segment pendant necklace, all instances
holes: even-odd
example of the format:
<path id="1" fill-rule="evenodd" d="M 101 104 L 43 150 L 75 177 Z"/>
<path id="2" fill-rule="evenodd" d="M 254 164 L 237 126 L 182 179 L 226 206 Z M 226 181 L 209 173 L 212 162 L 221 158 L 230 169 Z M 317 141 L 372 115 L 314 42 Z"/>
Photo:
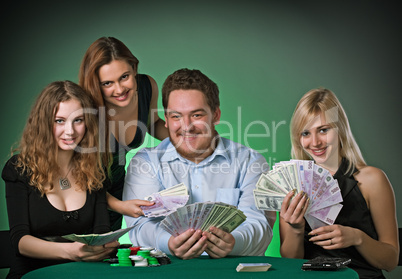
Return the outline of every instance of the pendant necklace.
<path id="1" fill-rule="evenodd" d="M 72 168 L 72 166 L 71 166 L 66 175 L 64 178 L 62 177 L 59 178 L 59 183 L 61 190 L 66 190 L 72 187 L 71 186 L 71 185 L 67 177 L 70 172 Z"/>

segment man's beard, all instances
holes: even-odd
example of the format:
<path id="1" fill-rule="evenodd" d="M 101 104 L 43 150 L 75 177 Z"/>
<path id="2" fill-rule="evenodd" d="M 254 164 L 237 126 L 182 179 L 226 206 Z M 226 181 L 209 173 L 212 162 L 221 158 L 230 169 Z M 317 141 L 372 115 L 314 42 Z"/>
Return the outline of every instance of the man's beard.
<path id="1" fill-rule="evenodd" d="M 214 128 L 211 135 L 202 135 L 199 137 L 209 137 L 209 140 L 202 143 L 200 146 L 194 147 L 189 143 L 184 140 L 173 139 L 169 133 L 169 137 L 171 142 L 174 146 L 176 150 L 182 157 L 187 159 L 191 161 L 201 161 L 213 153 L 218 143 L 218 133 Z M 185 146 L 185 148 L 182 147 Z"/>

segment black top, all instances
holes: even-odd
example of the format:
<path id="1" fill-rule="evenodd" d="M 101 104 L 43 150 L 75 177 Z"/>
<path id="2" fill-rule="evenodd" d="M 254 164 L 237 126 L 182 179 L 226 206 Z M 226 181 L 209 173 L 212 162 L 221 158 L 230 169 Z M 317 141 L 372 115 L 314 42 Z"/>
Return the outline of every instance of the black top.
<path id="1" fill-rule="evenodd" d="M 6 164 L 2 172 L 2 177 L 5 182 L 6 190 L 6 198 L 11 242 L 17 256 L 16 261 L 11 267 L 8 278 L 19 278 L 24 274 L 32 270 L 42 267 L 67 261 L 44 260 L 29 258 L 21 255 L 18 250 L 18 244 L 21 238 L 26 235 L 31 235 L 40 238 L 59 236 L 74 233 L 78 234 L 99 233 L 104 233 L 110 231 L 109 221 L 107 213 L 106 191 L 105 187 L 101 190 L 97 191 L 87 192 L 86 202 L 82 208 L 72 211 L 61 211 L 52 206 L 45 194 L 42 198 L 38 189 L 29 185 L 29 176 L 16 169 L 15 165 L 18 155 L 14 155 Z"/>
<path id="2" fill-rule="evenodd" d="M 112 134 L 110 134 L 110 144 L 113 157 L 113 162 L 111 168 L 112 181 L 111 186 L 108 190 L 109 193 L 121 201 L 124 183 L 125 175 L 126 154 L 132 149 L 139 147 L 143 143 L 147 130 L 147 126 L 149 114 L 152 95 L 152 87 L 148 76 L 143 74 L 136 74 L 137 81 L 138 95 L 138 123 L 135 135 L 132 142 L 127 146 L 120 144 Z M 122 215 L 112 211 L 109 211 L 110 215 L 110 223 L 113 230 L 121 229 Z"/>
<path id="3" fill-rule="evenodd" d="M 346 173 L 348 160 L 343 159 L 339 168 L 333 177 L 337 179 L 341 192 L 343 200 L 343 206 L 339 214 L 334 223 L 359 229 L 364 232 L 373 239 L 378 240 L 378 236 L 374 226 L 370 211 L 367 206 L 366 202 L 358 186 L 358 182 L 354 179 L 353 174 L 356 170 Z M 304 242 L 305 256 L 306 259 L 310 259 L 321 256 L 350 258 L 352 261 L 348 266 L 358 273 L 360 278 L 384 278 L 381 270 L 374 267 L 367 262 L 357 250 L 354 246 L 342 249 L 330 250 L 326 250 L 319 246 L 308 241 L 309 238 L 308 233 L 311 229 L 306 221 Z"/>

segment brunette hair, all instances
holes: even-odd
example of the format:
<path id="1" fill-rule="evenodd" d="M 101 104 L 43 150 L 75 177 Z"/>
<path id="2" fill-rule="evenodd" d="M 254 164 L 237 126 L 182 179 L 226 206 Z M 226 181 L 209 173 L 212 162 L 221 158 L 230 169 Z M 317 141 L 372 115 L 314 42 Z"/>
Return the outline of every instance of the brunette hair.
<path id="1" fill-rule="evenodd" d="M 135 73 L 137 73 L 139 61 L 121 41 L 113 37 L 101 37 L 91 44 L 87 50 L 82 60 L 79 72 L 79 85 L 85 90 L 90 93 L 96 104 L 99 108 L 105 106 L 99 80 L 99 70 L 102 66 L 110 63 L 115 60 L 121 60 L 125 61 L 132 66 Z"/>
<path id="2" fill-rule="evenodd" d="M 99 78 L 99 69 L 103 66 L 110 63 L 115 60 L 120 60 L 125 61 L 132 66 L 135 74 L 137 74 L 139 61 L 126 46 L 119 40 L 113 37 L 101 37 L 91 44 L 87 50 L 82 60 L 79 72 L 79 85 L 92 96 L 93 99 L 97 108 L 102 109 L 99 114 L 101 119 L 101 129 L 100 134 L 104 143 L 106 148 L 102 154 L 102 159 L 109 171 L 109 177 L 111 174 L 110 169 L 113 159 L 109 149 L 109 128 L 107 123 L 102 122 L 109 119 L 109 116 L 106 112 L 106 110 Z"/>
<path id="3" fill-rule="evenodd" d="M 170 94 L 172 91 L 182 89 L 187 90 L 192 89 L 201 91 L 204 95 L 207 101 L 207 102 L 213 113 L 220 106 L 219 95 L 219 91 L 218 87 L 215 83 L 199 70 L 192 70 L 185 68 L 176 71 L 172 74 L 168 76 L 163 85 L 162 90 L 162 100 L 163 106 L 166 111 Z"/>
<path id="4" fill-rule="evenodd" d="M 18 147 L 15 151 L 19 152 L 16 167 L 30 176 L 29 184 L 39 189 L 42 195 L 48 190 L 47 185 L 50 185 L 50 190 L 53 189 L 53 179 L 61 174 L 57 163 L 58 149 L 58 145 L 54 137 L 53 132 L 56 114 L 60 103 L 73 99 L 79 101 L 83 109 L 84 121 L 86 130 L 83 138 L 76 148 L 72 159 L 73 163 L 72 173 L 77 183 L 82 189 L 91 191 L 102 188 L 105 175 L 102 165 L 99 148 L 98 132 L 99 134 L 97 111 L 94 107 L 94 103 L 91 97 L 78 85 L 70 81 L 55 81 L 46 86 L 42 91 L 36 100 L 32 108 Z"/>
<path id="5" fill-rule="evenodd" d="M 310 158 L 301 145 L 300 138 L 302 133 L 313 119 L 323 113 L 325 115 L 326 121 L 332 127 L 337 128 L 340 145 L 340 156 L 347 159 L 349 163 L 347 170 L 347 173 L 355 168 L 362 167 L 366 165 L 365 161 L 351 131 L 348 119 L 342 106 L 338 99 L 333 92 L 328 89 L 322 88 L 317 88 L 309 91 L 300 99 L 293 114 L 290 125 L 290 129 L 292 148 L 292 157 L 296 159 L 309 160 Z"/>

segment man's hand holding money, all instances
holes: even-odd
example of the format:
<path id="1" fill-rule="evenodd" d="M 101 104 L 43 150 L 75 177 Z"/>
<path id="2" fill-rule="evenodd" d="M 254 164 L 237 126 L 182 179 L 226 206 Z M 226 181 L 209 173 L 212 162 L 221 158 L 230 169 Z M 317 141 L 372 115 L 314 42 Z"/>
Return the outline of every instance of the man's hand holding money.
<path id="1" fill-rule="evenodd" d="M 207 236 L 205 236 L 201 230 L 188 229 L 188 230 L 177 236 L 171 236 L 168 242 L 168 246 L 171 253 L 175 256 L 184 259 L 191 259 L 199 257 L 206 249 L 208 244 L 207 241 Z"/>
<path id="2" fill-rule="evenodd" d="M 208 231 L 203 232 L 203 236 L 207 236 L 207 247 L 205 250 L 208 255 L 212 258 L 222 258 L 227 256 L 232 250 L 235 244 L 235 239 L 232 234 L 224 231 L 215 227 L 211 227 Z"/>

